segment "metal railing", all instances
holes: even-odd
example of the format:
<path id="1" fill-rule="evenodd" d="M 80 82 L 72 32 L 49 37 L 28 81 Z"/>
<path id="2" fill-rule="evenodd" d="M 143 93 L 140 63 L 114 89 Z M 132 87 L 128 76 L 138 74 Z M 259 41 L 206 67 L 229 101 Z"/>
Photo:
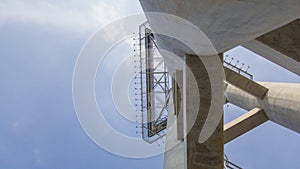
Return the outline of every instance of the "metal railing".
<path id="1" fill-rule="evenodd" d="M 224 169 L 242 169 L 242 168 L 235 164 L 229 161 L 228 157 L 225 155 L 224 158 Z"/>
<path id="2" fill-rule="evenodd" d="M 252 80 L 253 80 L 253 75 L 248 72 L 248 71 L 250 68 L 250 66 L 248 66 L 246 67 L 244 63 L 240 63 L 242 64 L 240 66 L 239 63 L 240 61 L 238 60 L 234 63 L 233 64 L 234 58 L 231 58 L 228 62 L 227 58 L 228 60 L 228 55 L 226 55 L 224 59 L 224 66 L 225 66 L 238 73 Z"/>

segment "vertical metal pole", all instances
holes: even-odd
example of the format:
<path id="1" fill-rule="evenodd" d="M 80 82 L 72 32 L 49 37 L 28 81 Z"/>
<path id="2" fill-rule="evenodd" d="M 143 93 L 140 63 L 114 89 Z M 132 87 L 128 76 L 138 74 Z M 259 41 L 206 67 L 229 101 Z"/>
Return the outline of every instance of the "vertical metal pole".
<path id="1" fill-rule="evenodd" d="M 144 126 L 145 128 L 143 121 L 144 123 L 144 110 L 143 99 L 144 101 L 143 96 L 144 98 L 143 91 L 143 68 L 142 64 L 143 66 L 142 47 L 142 34 L 141 30 L 142 26 L 143 25 L 139 26 L 139 42 L 140 50 L 139 48 L 140 58 L 140 75 L 141 91 L 140 95 L 141 97 L 141 107 L 142 119 L 141 123 L 142 121 L 142 137 L 144 140 Z"/>
<path id="2" fill-rule="evenodd" d="M 148 135 L 150 136 L 154 134 L 151 132 L 153 128 L 153 124 L 155 112 L 155 99 L 153 91 L 154 83 L 154 75 L 153 71 L 154 67 L 153 58 L 153 43 L 151 39 L 152 34 L 150 29 L 146 28 L 145 31 L 145 43 L 146 53 L 145 51 L 146 57 L 146 84 L 147 102 L 147 106 L 148 126 Z"/>

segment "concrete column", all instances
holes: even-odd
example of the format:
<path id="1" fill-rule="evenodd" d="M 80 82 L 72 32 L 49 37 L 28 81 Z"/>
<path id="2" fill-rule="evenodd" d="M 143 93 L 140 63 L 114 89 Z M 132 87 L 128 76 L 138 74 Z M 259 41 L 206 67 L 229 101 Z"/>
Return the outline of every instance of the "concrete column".
<path id="1" fill-rule="evenodd" d="M 172 77 L 174 78 L 173 85 L 173 93 L 170 99 L 169 111 L 167 125 L 166 146 L 165 145 L 166 152 L 164 156 L 164 169 L 184 169 L 185 167 L 185 159 L 186 145 L 184 141 L 183 130 L 183 121 L 182 102 L 182 98 L 183 76 L 183 71 L 181 70 L 177 70 L 173 72 L 176 74 Z M 174 105 L 170 104 L 174 102 Z"/>
<path id="2" fill-rule="evenodd" d="M 185 60 L 187 66 L 190 70 L 192 74 L 186 71 L 186 115 L 187 129 L 195 117 L 196 119 L 195 123 L 191 129 L 186 136 L 187 152 L 187 169 L 223 169 L 223 160 L 224 152 L 223 147 L 224 143 L 223 134 L 223 118 L 219 123 L 218 127 L 216 128 L 214 132 L 208 140 L 201 144 L 199 142 L 199 136 L 201 131 L 208 116 L 210 106 L 214 104 L 211 100 L 212 88 L 210 82 L 209 76 L 204 65 L 198 56 L 188 55 Z M 198 105 L 198 113 L 196 117 L 192 113 L 194 105 Z M 194 89 L 192 83 L 193 80 L 191 76 L 194 76 L 197 84 L 197 89 Z M 200 103 L 196 103 L 195 100 L 200 101 Z M 198 89 L 199 93 L 196 93 Z M 224 95 L 220 95 L 221 98 Z M 196 99 L 199 97 L 199 100 Z"/>
<path id="3" fill-rule="evenodd" d="M 183 72 L 182 96 L 182 111 L 177 114 L 170 112 L 168 119 L 168 126 L 166 146 L 167 151 L 165 154 L 165 158 L 164 169 L 223 169 L 224 151 L 223 147 L 224 143 L 223 132 L 223 118 L 215 124 L 218 126 L 211 131 L 213 132 L 208 139 L 202 143 L 199 142 L 200 134 L 205 125 L 208 118 L 211 106 L 220 106 L 221 111 L 223 108 L 223 104 L 216 104 L 212 99 L 212 88 L 216 88 L 216 84 L 212 84 L 207 71 L 204 65 L 198 56 L 192 55 L 187 55 L 184 59 L 186 66 Z M 219 79 L 221 85 L 217 85 L 221 90 L 218 91 L 223 91 L 223 84 L 224 77 Z M 179 74 L 183 71 L 176 71 L 175 76 L 177 78 L 182 76 Z M 185 138 L 181 139 L 182 126 Z M 219 92 L 221 98 L 223 98 L 223 92 Z M 177 79 L 179 83 L 181 79 Z M 183 120 L 183 125 L 182 125 L 181 120 Z"/>

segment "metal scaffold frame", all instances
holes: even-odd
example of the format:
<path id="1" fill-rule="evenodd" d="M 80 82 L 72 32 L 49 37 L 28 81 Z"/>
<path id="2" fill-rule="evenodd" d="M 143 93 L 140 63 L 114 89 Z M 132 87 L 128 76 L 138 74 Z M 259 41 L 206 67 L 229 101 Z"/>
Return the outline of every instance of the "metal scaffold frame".
<path id="1" fill-rule="evenodd" d="M 151 143 L 163 138 L 165 135 L 165 130 L 167 127 L 167 117 L 168 113 L 170 92 L 171 86 L 171 82 L 169 74 L 166 66 L 161 55 L 159 54 L 158 47 L 155 40 L 154 36 L 147 21 L 139 26 L 139 49 L 137 50 L 139 54 L 139 71 L 138 78 L 140 81 L 136 87 L 138 100 L 141 104 L 136 104 L 141 114 L 141 119 L 142 137 L 146 142 Z"/>

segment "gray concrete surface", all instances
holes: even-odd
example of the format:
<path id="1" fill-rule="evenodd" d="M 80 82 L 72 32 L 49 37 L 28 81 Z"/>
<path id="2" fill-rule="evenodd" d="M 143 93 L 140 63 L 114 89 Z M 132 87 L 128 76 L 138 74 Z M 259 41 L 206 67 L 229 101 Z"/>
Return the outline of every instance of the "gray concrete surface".
<path id="1" fill-rule="evenodd" d="M 183 103 L 182 112 L 176 115 L 172 112 L 169 113 L 168 122 L 168 126 L 166 146 L 166 150 L 171 149 L 165 153 L 164 169 L 206 169 L 208 168 L 215 169 L 223 169 L 223 161 L 224 155 L 223 144 L 224 146 L 223 137 L 223 119 L 217 122 L 217 128 L 213 128 L 213 134 L 203 143 L 199 143 L 199 137 L 202 130 L 208 117 L 208 115 L 211 104 L 213 104 L 211 94 L 211 86 L 206 69 L 198 56 L 188 55 L 184 58 L 186 64 L 186 68 L 182 77 L 181 73 L 183 71 L 173 71 L 179 73 L 174 77 L 177 77 L 178 83 L 182 88 L 183 95 L 182 99 Z M 221 111 L 223 109 L 223 103 L 219 104 L 215 103 L 215 106 L 219 106 Z M 223 89 L 223 82 L 221 78 L 219 88 Z M 219 95 L 223 95 L 223 90 L 220 90 Z M 180 78 L 184 78 L 181 83 Z M 185 136 L 182 141 L 181 136 Z M 183 125 L 181 121 L 181 120 L 183 120 Z M 183 129 L 183 133 L 181 133 Z"/>
<path id="2" fill-rule="evenodd" d="M 232 70 L 226 67 L 224 67 L 224 69 L 226 77 L 226 81 L 231 84 L 235 86 L 252 95 L 261 99 L 263 99 L 268 91 L 269 90 L 265 87 L 247 78 Z"/>
<path id="3" fill-rule="evenodd" d="M 299 12 L 300 10 L 300 0 L 294 0 L 233 0 L 229 1 L 217 0 L 212 1 L 204 0 L 163 0 L 165 1 L 157 0 L 140 0 L 142 7 L 145 12 L 159 12 L 171 14 L 181 17 L 189 21 L 201 29 L 211 41 L 218 53 L 222 53 L 245 42 L 247 42 L 271 31 L 280 27 L 294 20 L 300 16 Z M 172 51 L 175 49 L 181 48 L 172 42 L 175 40 L 164 38 L 160 47 Z M 163 29 L 169 25 L 167 25 L 148 16 L 149 23 L 154 27 Z M 175 29 L 177 28 L 171 27 L 169 29 Z"/>
<path id="4" fill-rule="evenodd" d="M 277 64 L 294 73 L 300 76 L 300 19 L 297 19 L 292 22 L 277 29 L 272 31 L 246 43 L 241 45 L 246 48 Z"/>
<path id="5" fill-rule="evenodd" d="M 225 144 L 238 137 L 251 130 L 260 125 L 268 120 L 268 117 L 266 116 L 264 111 L 258 108 L 255 108 L 253 109 L 239 117 L 224 125 L 224 142 Z"/>
<path id="6" fill-rule="evenodd" d="M 182 140 L 178 140 L 177 135 L 178 134 L 177 127 L 177 116 L 174 112 L 174 105 L 170 104 L 169 107 L 169 111 L 167 125 L 167 129 L 166 140 L 165 149 L 166 151 L 164 155 L 164 169 L 185 169 L 186 149 L 186 143 Z M 170 98 L 170 103 L 174 100 L 172 95 Z"/>
<path id="7" fill-rule="evenodd" d="M 282 39 L 282 33 L 271 32 L 299 18 L 300 4 L 300 0 L 234 0 L 230 1 L 216 0 L 212 1 L 202 0 L 150 0 L 140 0 L 142 7 L 145 12 L 159 12 L 171 14 L 181 17 L 189 21 L 201 30 L 207 37 L 214 47 L 217 53 L 222 53 L 242 44 L 249 49 L 253 51 L 299 75 L 300 75 L 299 63 L 296 55 L 288 54 L 284 49 L 284 41 L 277 43 L 274 42 Z M 186 128 L 191 127 L 191 130 L 183 141 L 178 140 L 178 125 L 169 126 L 169 122 L 173 121 L 177 124 L 177 117 L 174 115 L 169 116 L 168 122 L 167 148 L 176 143 L 176 146 L 165 154 L 165 169 L 223 169 L 223 123 L 220 123 L 217 128 L 206 142 L 199 144 L 199 136 L 204 125 L 211 102 L 210 93 L 211 92 L 206 70 L 201 62 L 197 61 L 197 57 L 190 57 L 185 60 L 195 77 L 201 94 L 197 94 L 196 90 L 191 84 L 193 80 L 186 73 L 186 95 L 184 108 L 186 113 Z M 231 85 L 226 86 L 225 98 L 230 102 L 247 110 L 257 108 L 263 109 L 269 119 L 274 122 L 295 131 L 300 132 L 300 88 L 300 84 L 259 83 L 264 86 L 260 88 L 238 83 L 234 83 L 237 78 L 232 73 L 226 78 L 232 83 L 249 92 L 247 93 L 240 89 Z M 165 50 L 175 53 L 180 56 L 188 54 L 195 54 L 186 46 L 172 38 L 159 35 L 155 35 L 159 48 Z M 199 40 L 190 36 L 189 30 L 175 27 L 174 25 L 166 24 L 166 20 L 146 15 L 151 27 L 157 32 L 167 29 L 181 29 L 177 31 L 189 34 L 187 40 L 192 44 L 198 44 Z M 164 57 L 171 72 L 175 72 L 181 65 L 179 59 L 175 60 L 171 54 L 161 53 Z M 200 102 L 201 99 L 201 104 L 197 116 L 188 113 Z M 289 41 L 286 45 L 290 45 L 294 44 L 293 40 Z M 288 47 L 289 54 L 291 48 Z M 209 47 L 208 41 L 205 41 Z M 270 90 L 267 93 L 266 88 Z M 248 126 L 249 129 L 254 126 Z M 295 48 L 297 52 L 297 44 Z"/>
<path id="8" fill-rule="evenodd" d="M 247 110 L 250 110 L 257 107 L 258 108 L 263 109 L 269 119 L 270 120 L 276 123 L 292 130 L 296 132 L 300 133 L 300 84 L 282 83 L 264 82 L 260 82 L 260 84 L 268 88 L 269 90 L 267 94 L 263 100 L 262 100 L 247 93 L 238 88 L 231 85 L 228 85 L 226 89 L 224 94 L 226 98 L 229 102 Z"/>
<path id="9" fill-rule="evenodd" d="M 300 62 L 297 62 L 289 57 L 264 44 L 256 40 L 252 40 L 248 42 L 243 44 L 242 45 L 242 46 L 256 53 L 261 56 L 278 65 L 300 76 Z"/>
<path id="10" fill-rule="evenodd" d="M 179 140 L 183 140 L 184 138 L 184 118 L 182 108 L 182 100 L 183 76 L 183 72 L 182 70 L 178 70 L 177 72 L 176 70 L 176 75 L 175 75 L 177 86 L 176 84 L 177 89 L 176 90 L 174 89 L 172 90 L 175 90 L 175 95 L 176 102 L 174 102 L 174 107 L 176 107 L 176 113 L 175 113 L 177 117 L 177 139 Z"/>
<path id="11" fill-rule="evenodd" d="M 186 74 L 186 114 L 187 128 L 194 120 L 195 122 L 188 133 L 186 137 L 187 151 L 187 168 L 190 169 L 219 169 L 223 168 L 223 159 L 224 155 L 223 144 L 223 120 L 220 121 L 219 124 L 210 137 L 207 141 L 201 144 L 199 143 L 199 139 L 200 133 L 204 126 L 205 121 L 207 120 L 209 110 L 211 104 L 215 104 L 214 106 L 221 106 L 223 109 L 223 105 L 216 105 L 218 104 L 212 102 L 211 94 L 212 86 L 208 77 L 207 71 L 198 56 L 187 55 L 186 58 L 186 65 L 190 68 L 192 75 L 188 71 Z M 194 111 L 191 109 L 196 105 L 200 106 L 199 107 L 196 118 L 192 113 Z M 192 76 L 194 76 L 196 80 L 197 85 L 197 89 L 194 89 L 195 86 L 192 85 Z M 199 97 L 199 103 L 195 102 L 195 97 Z M 199 95 L 196 91 L 199 90 Z"/>
<path id="12" fill-rule="evenodd" d="M 297 62 L 300 62 L 300 19 L 297 19 L 292 22 L 279 28 L 261 36 L 255 39 L 258 41 L 263 43 L 268 46 L 285 55 L 289 57 Z M 300 17 L 300 13 L 299 11 L 299 15 Z"/>

